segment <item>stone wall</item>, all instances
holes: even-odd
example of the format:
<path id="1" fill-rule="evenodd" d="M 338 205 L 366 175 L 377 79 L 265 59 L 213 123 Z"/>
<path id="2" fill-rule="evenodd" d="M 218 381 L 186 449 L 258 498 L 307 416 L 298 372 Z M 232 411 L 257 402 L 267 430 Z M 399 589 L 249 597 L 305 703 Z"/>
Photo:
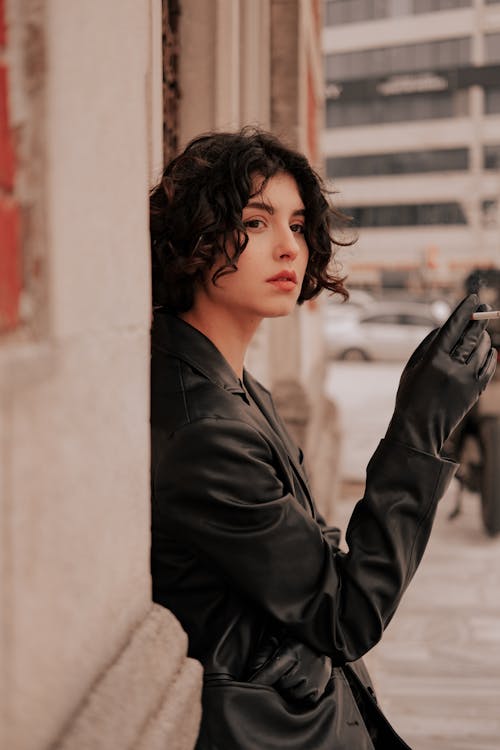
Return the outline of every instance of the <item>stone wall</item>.
<path id="1" fill-rule="evenodd" d="M 13 750 L 43 750 L 47 748 L 149 750 L 162 746 L 188 750 L 194 745 L 200 713 L 201 667 L 186 657 L 186 637 L 170 614 L 150 603 L 149 381 L 150 274 L 147 196 L 152 172 L 161 165 L 160 127 L 150 121 L 162 113 L 156 66 L 161 66 L 161 40 L 161 3 L 118 0 L 69 3 L 65 0 L 9 0 L 0 7 L 7 17 L 7 35 L 0 23 L 0 43 L 9 46 L 1 62 L 9 61 L 9 113 L 5 113 L 5 91 L 1 88 L 2 208 L 19 205 L 21 233 L 2 246 L 23 268 L 22 291 L 16 292 L 17 281 L 10 274 L 8 304 L 0 344 L 1 640 L 1 746 Z M 4 155 L 16 151 L 15 179 Z"/>

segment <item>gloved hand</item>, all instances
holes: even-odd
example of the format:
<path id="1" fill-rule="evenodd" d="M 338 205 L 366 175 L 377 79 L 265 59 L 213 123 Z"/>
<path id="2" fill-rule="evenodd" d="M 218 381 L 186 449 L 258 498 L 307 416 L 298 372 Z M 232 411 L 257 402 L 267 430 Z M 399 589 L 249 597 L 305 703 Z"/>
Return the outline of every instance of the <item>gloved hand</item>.
<path id="1" fill-rule="evenodd" d="M 439 456 L 444 443 L 469 410 L 473 406 L 493 375 L 496 367 L 496 350 L 492 349 L 489 335 L 485 330 L 487 321 L 472 321 L 471 316 L 479 307 L 478 295 L 471 294 L 462 301 L 441 328 L 429 334 L 411 356 L 402 374 L 396 398 L 395 410 L 386 434 L 386 438 L 402 443 L 421 451 Z"/>
<path id="2" fill-rule="evenodd" d="M 323 694 L 330 680 L 332 672 L 332 663 L 329 657 L 318 653 L 305 644 L 292 638 L 286 638 L 283 642 L 272 654 L 252 675 L 249 681 L 260 684 L 273 686 L 283 697 L 293 702 L 301 702 L 312 705 L 318 702 Z"/>

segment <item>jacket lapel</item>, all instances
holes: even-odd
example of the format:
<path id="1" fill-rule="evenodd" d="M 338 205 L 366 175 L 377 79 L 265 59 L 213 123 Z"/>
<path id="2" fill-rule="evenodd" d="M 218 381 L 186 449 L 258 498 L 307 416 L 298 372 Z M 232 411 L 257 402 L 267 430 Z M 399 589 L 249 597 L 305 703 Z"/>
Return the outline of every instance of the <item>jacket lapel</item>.
<path id="1" fill-rule="evenodd" d="M 288 459 L 301 485 L 313 515 L 316 516 L 308 481 L 303 469 L 298 459 L 298 448 L 290 437 L 284 425 L 275 410 L 274 404 L 270 395 L 251 375 L 245 371 L 244 378 L 244 382 L 249 394 L 258 406 L 273 434 L 275 445 L 277 437 L 285 449 Z"/>
<path id="2" fill-rule="evenodd" d="M 291 488 L 294 488 L 293 473 L 297 477 L 313 516 L 316 516 L 307 480 L 298 458 L 298 450 L 276 412 L 269 392 L 248 373 L 244 371 L 244 383 L 241 382 L 222 355 L 212 342 L 199 331 L 184 321 L 164 311 L 155 311 L 152 329 L 152 347 L 184 361 L 215 384 L 241 399 L 242 417 L 253 421 L 256 427 L 266 434 L 280 459 L 284 470 L 288 476 Z M 258 407 L 248 403 L 247 392 Z"/>

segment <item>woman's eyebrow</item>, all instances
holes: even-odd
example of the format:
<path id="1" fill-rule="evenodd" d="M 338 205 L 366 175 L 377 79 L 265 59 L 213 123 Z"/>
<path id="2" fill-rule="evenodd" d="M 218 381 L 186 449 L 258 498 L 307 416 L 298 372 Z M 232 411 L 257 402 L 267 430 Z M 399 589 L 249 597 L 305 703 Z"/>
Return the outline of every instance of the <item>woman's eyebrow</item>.
<path id="1" fill-rule="evenodd" d="M 243 210 L 250 208 L 254 208 L 260 210 L 264 210 L 270 214 L 274 214 L 274 210 L 272 206 L 266 203 L 257 201 L 252 201 L 247 203 Z"/>
<path id="2" fill-rule="evenodd" d="M 244 207 L 244 211 L 246 209 L 252 208 L 265 211 L 271 215 L 274 213 L 274 208 L 270 205 L 266 203 L 257 201 L 251 201 Z M 297 209 L 292 212 L 292 216 L 305 216 L 305 208 L 300 208 L 302 209 Z"/>

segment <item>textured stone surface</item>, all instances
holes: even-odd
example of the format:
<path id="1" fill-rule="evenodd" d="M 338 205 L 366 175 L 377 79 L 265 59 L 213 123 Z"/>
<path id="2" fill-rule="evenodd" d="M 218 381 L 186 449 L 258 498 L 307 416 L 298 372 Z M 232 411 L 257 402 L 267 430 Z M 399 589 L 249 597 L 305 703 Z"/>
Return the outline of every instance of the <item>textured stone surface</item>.
<path id="1" fill-rule="evenodd" d="M 4 414 L 10 424 L 10 446 L 5 458 L 9 475 L 9 608 L 5 615 L 9 627 L 10 723 L 20 748 L 42 748 L 57 733 L 107 661 L 127 639 L 131 627 L 142 617 L 150 599 L 149 553 L 149 518 L 148 333 L 88 337 L 51 349 L 39 381 L 11 381 L 9 397 L 4 399 Z"/>
<path id="2" fill-rule="evenodd" d="M 51 270 L 49 291 L 52 305 L 52 332 L 59 338 L 139 324 L 147 327 L 150 312 L 149 243 L 147 200 L 149 185 L 147 148 L 150 112 L 146 106 L 146 85 L 149 62 L 149 4 L 126 0 L 104 3 L 92 0 L 83 4 L 52 0 L 48 5 L 48 42 L 51 65 L 47 86 L 47 156 L 50 166 L 47 176 L 47 189 L 54 198 L 47 205 L 50 239 Z"/>
<path id="3" fill-rule="evenodd" d="M 309 471 L 315 499 L 318 509 L 328 523 L 333 523 L 335 505 L 339 498 L 341 482 L 340 463 L 342 437 L 338 410 L 336 404 L 320 392 L 315 400 L 308 428 L 308 439 L 306 443 L 307 456 L 306 465 Z"/>
<path id="4" fill-rule="evenodd" d="M 85 700 L 68 730 L 55 746 L 54 750 L 107 750 L 118 747 L 122 750 L 154 750 L 167 747 L 171 750 L 191 750 L 197 735 L 200 714 L 199 703 L 201 667 L 198 663 L 186 658 L 187 639 L 175 618 L 164 608 L 153 605 L 146 618 L 132 634 L 124 649 L 102 674 Z"/>
<path id="5" fill-rule="evenodd" d="M 132 631 L 151 607 L 149 475 L 149 250 L 147 204 L 148 182 L 148 73 L 150 44 L 149 3 L 124 2 L 71 4 L 57 0 L 24 0 L 22 14 L 15 12 L 17 53 L 16 85 L 27 87 L 15 97 L 23 138 L 36 129 L 40 140 L 26 145 L 19 168 L 23 211 L 23 253 L 30 263 L 42 247 L 43 268 L 50 269 L 36 316 L 47 322 L 37 333 L 43 340 L 30 339 L 30 330 L 2 346 L 0 361 L 0 418 L 10 434 L 0 444 L 2 507 L 2 631 L 0 659 L 5 677 L 2 721 L 8 750 L 44 750 L 54 742 L 115 656 L 125 651 Z M 166 683 L 151 679 L 151 689 L 157 688 L 155 709 L 161 705 Z M 36 110 L 21 105 L 41 89 L 43 95 Z"/>
<path id="6" fill-rule="evenodd" d="M 193 660 L 189 659 L 184 661 L 179 671 L 170 685 L 160 709 L 156 715 L 152 717 L 145 729 L 134 750 L 192 750 L 195 744 L 198 733 L 201 716 L 201 665 Z"/>

